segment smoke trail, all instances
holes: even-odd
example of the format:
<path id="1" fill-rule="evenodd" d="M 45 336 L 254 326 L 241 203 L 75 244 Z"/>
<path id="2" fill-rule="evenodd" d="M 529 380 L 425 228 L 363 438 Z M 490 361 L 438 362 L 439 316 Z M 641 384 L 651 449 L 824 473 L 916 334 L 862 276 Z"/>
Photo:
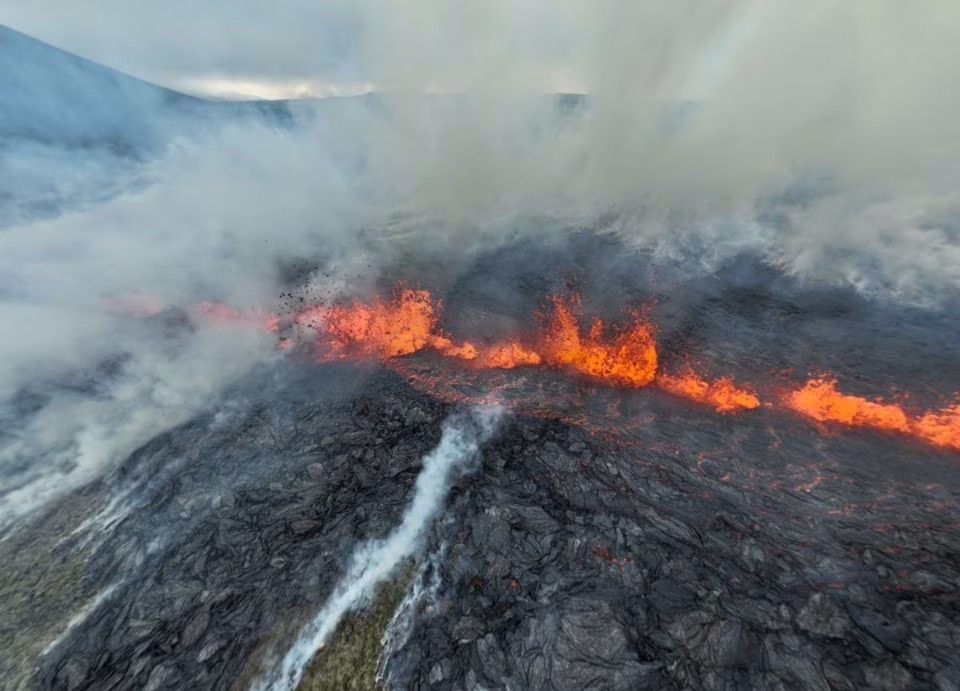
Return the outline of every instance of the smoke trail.
<path id="1" fill-rule="evenodd" d="M 416 481 L 414 499 L 407 509 L 399 526 L 385 539 L 365 543 L 356 550 L 350 568 L 325 606 L 304 629 L 285 657 L 280 667 L 270 678 L 261 680 L 254 688 L 291 689 L 296 687 L 309 660 L 335 630 L 342 617 L 371 594 L 377 585 L 387 578 L 401 561 L 416 551 L 427 526 L 446 496 L 455 469 L 472 459 L 482 443 L 491 437 L 503 415 L 503 409 L 498 406 L 472 408 L 467 415 L 454 416 L 445 422 L 439 445 L 423 459 L 423 468 Z"/>
<path id="2" fill-rule="evenodd" d="M 41 657 L 45 656 L 55 649 L 70 634 L 79 626 L 88 620 L 90 616 L 109 600 L 120 584 L 119 582 L 115 582 L 104 589 L 78 611 L 68 622 L 60 634 L 45 647 L 41 653 Z"/>

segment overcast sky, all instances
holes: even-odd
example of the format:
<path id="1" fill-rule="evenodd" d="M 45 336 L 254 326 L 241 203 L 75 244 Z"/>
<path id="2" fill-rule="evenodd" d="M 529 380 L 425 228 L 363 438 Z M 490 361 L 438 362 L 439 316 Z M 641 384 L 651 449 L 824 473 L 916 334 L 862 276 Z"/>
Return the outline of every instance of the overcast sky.
<path id="1" fill-rule="evenodd" d="M 712 98 L 716 89 L 758 72 L 805 78 L 793 90 L 806 96 L 840 71 L 854 80 L 879 84 L 892 73 L 911 73 L 905 84 L 947 65 L 959 55 L 954 31 L 960 17 L 959 0 L 867 0 L 541 0 L 173 0 L 0 0 L 0 22 L 60 47 L 156 83 L 197 92 L 247 93 L 267 97 L 347 93 L 380 88 L 395 90 L 485 90 L 632 92 L 651 99 Z"/>
<path id="2" fill-rule="evenodd" d="M 362 17 L 357 4 L 338 0 L 280 0 L 272 3 L 259 0 L 60 0 L 0 0 L 0 19 L 2 23 L 54 45 L 156 83 L 200 91 L 235 84 L 261 95 L 276 96 L 272 89 L 283 90 L 287 96 L 303 88 L 309 92 L 329 88 L 350 88 L 363 82 L 360 46 Z"/>
<path id="3" fill-rule="evenodd" d="M 722 3 L 702 0 L 489 0 L 470 3 L 446 0 L 229 0 L 0 0 L 0 23 L 70 51 L 165 86 L 200 92 L 237 91 L 268 97 L 311 95 L 368 90 L 386 81 L 423 90 L 459 89 L 465 85 L 508 81 L 513 85 L 545 91 L 585 91 L 585 78 L 629 43 L 646 44 L 657 50 L 664 46 L 664 36 L 698 52 L 717 35 L 723 35 L 740 15 L 761 4 L 762 0 L 734 0 Z M 647 69 L 668 63 L 661 54 Z M 825 0 L 808 0 L 816 6 Z"/>
<path id="4" fill-rule="evenodd" d="M 582 0 L 495 0 L 472 4 L 442 0 L 272 0 L 29 0 L 0 0 L 0 23 L 77 54 L 159 84 L 188 91 L 227 94 L 235 92 L 271 98 L 371 91 L 384 71 L 398 77 L 395 58 L 415 62 L 421 89 L 444 89 L 452 71 L 470 72 L 485 65 L 499 69 L 508 54 L 516 71 L 528 76 L 534 71 L 542 89 L 553 90 L 554 82 L 562 81 L 564 44 L 570 45 Z M 516 48 L 522 49 L 522 59 L 517 61 Z"/>

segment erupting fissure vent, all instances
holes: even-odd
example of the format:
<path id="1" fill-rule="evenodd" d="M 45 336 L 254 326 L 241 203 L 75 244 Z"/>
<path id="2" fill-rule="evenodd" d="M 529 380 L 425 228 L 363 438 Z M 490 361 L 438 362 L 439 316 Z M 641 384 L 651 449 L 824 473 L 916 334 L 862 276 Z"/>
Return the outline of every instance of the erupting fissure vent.
<path id="1" fill-rule="evenodd" d="M 307 344 L 318 361 L 349 358 L 389 360 L 429 349 L 481 369 L 507 369 L 545 365 L 575 372 L 612 386 L 638 388 L 654 385 L 670 394 L 710 406 L 724 414 L 768 406 L 795 411 L 813 420 L 874 429 L 909 435 L 935 445 L 960 449 L 960 401 L 939 410 L 910 413 L 899 405 L 838 392 L 836 379 L 829 375 L 814 376 L 798 388 L 762 397 L 753 386 L 737 383 L 727 375 L 710 381 L 688 364 L 677 372 L 663 372 L 659 366 L 655 326 L 642 311 L 628 312 L 620 324 L 610 325 L 595 317 L 585 329 L 581 321 L 581 302 L 578 295 L 548 297 L 538 327 L 509 340 L 482 343 L 456 339 L 439 328 L 441 304 L 428 290 L 398 286 L 390 296 L 377 296 L 369 302 L 356 301 L 331 306 L 309 305 L 284 318 L 260 309 L 236 309 L 217 302 L 201 302 L 192 309 L 197 317 L 217 322 L 243 323 L 281 334 L 278 345 L 287 348 L 296 343 Z M 155 302 L 139 296 L 133 300 L 112 300 L 107 305 L 112 309 L 145 316 L 159 312 Z"/>

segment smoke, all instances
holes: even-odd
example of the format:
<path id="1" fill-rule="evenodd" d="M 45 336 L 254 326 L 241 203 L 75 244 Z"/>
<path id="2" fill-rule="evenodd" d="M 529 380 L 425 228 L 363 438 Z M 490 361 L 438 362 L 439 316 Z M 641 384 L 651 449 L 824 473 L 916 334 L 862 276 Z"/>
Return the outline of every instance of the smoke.
<path id="1" fill-rule="evenodd" d="M 422 470 L 416 481 L 413 500 L 405 512 L 401 522 L 387 538 L 360 545 L 353 555 L 350 566 L 325 606 L 304 629 L 285 656 L 279 668 L 267 679 L 261 680 L 256 688 L 292 689 L 297 686 L 310 659 L 333 633 L 344 615 L 367 600 L 378 585 L 391 576 L 399 564 L 419 549 L 426 529 L 443 502 L 455 474 L 475 457 L 481 445 L 492 436 L 505 412 L 498 405 L 472 408 L 465 415 L 457 415 L 445 421 L 439 445 L 423 459 Z"/>
<path id="2" fill-rule="evenodd" d="M 162 157 L 140 165 L 135 188 L 129 188 L 130 161 L 101 156 L 109 177 L 128 180 L 128 187 L 111 201 L 84 207 L 60 206 L 56 216 L 0 229 L 0 317 L 5 325 L 0 350 L 0 526 L 92 480 L 154 436 L 186 420 L 253 365 L 276 356 L 271 338 L 242 328 L 200 324 L 171 336 L 158 324 L 147 327 L 111 308 L 112 300 L 143 296 L 156 305 L 188 306 L 204 299 L 221 299 L 236 305 L 273 305 L 282 286 L 281 258 L 309 256 L 319 265 L 329 261 L 348 270 L 361 256 L 354 229 L 363 225 L 365 211 L 357 201 L 356 181 L 346 179 L 350 143 L 317 125 L 299 134 L 253 124 L 229 126 L 211 140 L 175 140 Z M 87 154 L 64 150 L 62 157 L 77 162 Z M 0 180 L 7 190 L 17 179 Z M 31 165 L 46 165 L 33 155 Z"/>
<path id="3" fill-rule="evenodd" d="M 621 217 L 620 233 L 638 244 L 669 250 L 677 235 L 702 237 L 704 243 L 743 249 L 747 238 L 755 251 L 799 276 L 855 285 L 888 297 L 929 303 L 958 288 L 956 237 L 960 94 L 949 86 L 960 52 L 952 38 L 960 24 L 960 9 L 948 0 L 926 0 L 906 6 L 891 0 L 855 5 L 833 0 L 711 3 L 696 0 L 567 2 L 492 2 L 468 8 L 437 1 L 406 3 L 394 14 L 370 9 L 368 46 L 375 82 L 391 95 L 393 139 L 381 151 L 403 175 L 406 203 L 450 217 L 532 211 L 590 222 L 602 213 Z M 552 127 L 543 101 L 530 95 L 565 88 L 589 94 L 583 116 Z M 431 88 L 463 94 L 449 112 L 428 108 L 415 94 Z"/>
<path id="4" fill-rule="evenodd" d="M 252 330 L 233 327 L 204 328 L 174 348 L 157 348 L 142 334 L 122 340 L 126 355 L 125 360 L 108 362 L 84 378 L 72 378 L 46 390 L 41 384 L 27 391 L 27 404 L 37 409 L 17 416 L 16 401 L 0 411 L 5 430 L 0 439 L 0 470 L 4 483 L 0 496 L 0 527 L 99 477 L 106 470 L 158 434 L 188 420 L 225 387 L 265 357 L 267 337 Z"/>
<path id="5" fill-rule="evenodd" d="M 181 3 L 135 16 L 112 3 L 104 13 L 51 0 L 17 8 L 16 20 L 54 40 L 81 25 L 98 38 L 104 60 L 124 54 L 115 64 L 148 76 L 168 71 L 173 81 L 212 74 L 231 79 L 313 79 L 336 86 L 369 82 L 379 97 L 294 105 L 288 125 L 250 121 L 218 126 L 184 115 L 177 130 L 153 125 L 158 95 L 147 85 L 125 86 L 119 77 L 4 39 L 0 83 L 16 85 L 17 97 L 0 100 L 0 247 L 0 417 L 0 477 L 5 515 L 19 515 L 108 468 L 144 440 L 192 414 L 253 363 L 275 356 L 267 339 L 200 329 L 175 348 L 105 308 L 110 300 L 140 294 L 167 306 L 217 298 L 236 305 L 271 305 L 290 284 L 283 267 L 303 257 L 322 267 L 305 281 L 311 293 L 329 297 L 365 289 L 399 251 L 448 253 L 458 265 L 514 233 L 553 233 L 558 227 L 604 227 L 641 251 L 706 272 L 746 251 L 807 280 L 855 286 L 864 293 L 936 307 L 960 290 L 959 91 L 953 89 L 960 11 L 952 0 L 841 2 L 654 0 L 497 0 L 469 5 L 438 0 L 332 3 L 315 12 L 297 0 L 281 25 L 256 21 L 250 10 L 216 18 L 244 31 L 206 30 L 212 4 Z M 306 54 L 302 47 L 325 16 L 336 17 L 336 50 Z M 122 362 L 120 373 L 81 390 L 54 383 L 96 375 L 109 362 Z M 108 44 L 89 22 L 95 15 L 139 47 L 124 53 L 126 39 Z M 161 16 L 170 30 L 144 43 L 141 28 Z M 587 96 L 561 105 L 546 95 L 567 91 Z M 55 471 L 50 487 L 40 490 L 40 476 Z"/>
<path id="6" fill-rule="evenodd" d="M 51 652 L 75 630 L 81 625 L 104 604 L 109 601 L 119 584 L 115 583 L 108 586 L 99 592 L 80 609 L 67 623 L 64 629 L 45 647 L 41 653 L 41 657 L 47 655 Z"/>

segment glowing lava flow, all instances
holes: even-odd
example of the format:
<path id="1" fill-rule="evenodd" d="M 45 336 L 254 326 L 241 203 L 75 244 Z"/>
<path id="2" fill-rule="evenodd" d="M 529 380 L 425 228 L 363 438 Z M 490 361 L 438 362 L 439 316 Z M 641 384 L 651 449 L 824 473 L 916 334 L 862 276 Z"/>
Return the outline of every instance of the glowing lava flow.
<path id="1" fill-rule="evenodd" d="M 624 324 L 612 328 L 596 318 L 584 333 L 577 316 L 581 305 L 577 296 L 549 298 L 549 311 L 542 316 L 543 326 L 532 338 L 529 346 L 517 340 L 489 345 L 478 345 L 467 341 L 457 342 L 440 332 L 437 325 L 440 306 L 426 290 L 401 289 L 388 301 L 378 298 L 369 304 L 357 302 L 323 311 L 308 307 L 309 318 L 295 318 L 296 323 L 309 323 L 320 332 L 319 339 L 328 341 L 336 354 L 361 354 L 388 359 L 430 347 L 448 357 L 469 361 L 481 369 L 507 369 L 524 366 L 549 365 L 567 368 L 612 385 L 639 389 L 655 382 L 663 389 L 675 395 L 709 405 L 724 413 L 756 408 L 761 404 L 753 389 L 736 386 L 729 376 L 709 382 L 688 367 L 677 375 L 658 374 L 658 356 L 653 325 L 641 313 L 633 312 Z"/>
<path id="2" fill-rule="evenodd" d="M 542 328 L 522 342 L 517 340 L 486 345 L 455 341 L 438 329 L 439 304 L 427 290 L 398 289 L 390 301 L 377 298 L 370 304 L 358 303 L 326 309 L 308 308 L 309 319 L 297 315 L 296 323 L 312 322 L 320 340 L 333 344 L 334 353 L 372 356 L 387 359 L 431 348 L 448 357 L 466 360 L 481 368 L 507 369 L 523 366 L 548 365 L 566 368 L 615 386 L 640 388 L 654 383 L 668 393 L 711 406 L 722 414 L 755 409 L 762 404 L 754 388 L 737 384 L 728 376 L 709 381 L 688 367 L 677 373 L 658 372 L 658 357 L 654 326 L 641 313 L 632 313 L 626 322 L 612 328 L 596 318 L 585 331 L 577 317 L 581 305 L 577 297 L 550 297 Z M 912 418 L 899 406 L 840 393 L 833 378 L 820 377 L 789 393 L 781 403 L 788 408 L 819 421 L 877 429 L 912 435 L 935 445 L 960 448 L 960 404 Z"/>
<path id="3" fill-rule="evenodd" d="M 820 377 L 808 381 L 803 388 L 790 393 L 787 398 L 787 405 L 793 409 L 819 421 L 833 421 L 852 426 L 865 426 L 901 432 L 909 431 L 908 419 L 902 409 L 898 405 L 876 403 L 861 397 L 842 394 L 836 390 L 836 380 L 826 377 Z"/>
<path id="4" fill-rule="evenodd" d="M 738 387 L 730 377 L 723 377 L 711 382 L 704 379 L 689 367 L 677 374 L 659 374 L 656 381 L 661 388 L 675 395 L 711 405 L 719 412 L 734 412 L 741 409 L 754 409 L 760 407 L 760 400 L 751 387 Z"/>
<path id="5" fill-rule="evenodd" d="M 941 446 L 946 446 L 960 449 L 960 404 L 954 404 L 939 411 L 927 412 L 919 418 L 912 421 L 911 426 L 913 433 L 931 443 Z"/>
<path id="6" fill-rule="evenodd" d="M 527 366 L 550 366 L 571 370 L 613 386 L 635 388 L 654 385 L 673 395 L 711 406 L 721 414 L 760 408 L 761 401 L 753 386 L 737 385 L 729 376 L 708 381 L 689 366 L 675 373 L 660 372 L 654 325 L 640 312 L 630 313 L 625 323 L 609 326 L 597 318 L 584 330 L 578 317 L 581 305 L 578 296 L 550 297 L 539 328 L 517 339 L 484 344 L 455 340 L 438 328 L 441 304 L 426 290 L 397 287 L 391 296 L 333 306 L 310 305 L 281 320 L 278 316 L 259 309 L 236 309 L 219 302 L 200 302 L 191 312 L 214 322 L 238 322 L 281 334 L 277 347 L 289 348 L 295 341 L 311 343 L 316 359 L 371 358 L 386 361 L 426 349 L 467 362 L 480 369 L 509 369 Z M 913 416 L 896 404 L 840 393 L 832 376 L 815 377 L 771 403 L 815 420 L 906 434 L 938 446 L 960 449 L 960 403 Z M 159 304 L 140 295 L 128 300 L 111 300 L 106 305 L 113 310 L 147 317 L 159 313 Z"/>
<path id="7" fill-rule="evenodd" d="M 865 427 L 907 434 L 920 438 L 935 445 L 960 448 L 960 405 L 953 405 L 939 411 L 929 411 L 918 417 L 911 417 L 897 404 L 872 401 L 862 397 L 840 393 L 836 387 L 836 380 L 828 376 L 820 376 L 807 381 L 802 388 L 789 392 L 784 399 L 786 406 L 804 415 L 822 422 L 835 422 L 850 426 Z"/>
<path id="8" fill-rule="evenodd" d="M 396 292 L 392 299 L 384 300 L 378 297 L 370 304 L 355 302 L 347 306 L 336 306 L 325 311 L 309 307 L 310 319 L 294 318 L 297 323 L 309 323 L 320 332 L 319 338 L 340 353 L 373 356 L 385 359 L 413 353 L 428 347 L 438 351 L 445 356 L 471 361 L 480 367 L 505 369 L 542 363 L 542 357 L 517 341 L 486 346 L 465 342 L 457 343 L 442 333 L 437 326 L 440 305 L 427 291 L 404 288 Z"/>
<path id="9" fill-rule="evenodd" d="M 391 300 L 387 301 L 378 297 L 370 304 L 356 302 L 346 306 L 335 306 L 319 315 L 326 336 L 335 347 L 349 354 L 372 356 L 386 359 L 416 352 L 430 345 L 436 331 L 437 309 L 429 292 L 422 290 L 403 289 Z"/>
<path id="10" fill-rule="evenodd" d="M 567 367 L 586 375 L 620 386 L 642 387 L 652 382 L 657 371 L 657 354 L 653 325 L 636 313 L 626 325 L 613 329 L 607 327 L 596 318 L 587 332 L 583 334 L 575 314 L 579 305 L 578 298 L 551 298 L 552 310 L 544 317 L 545 327 L 533 339 L 534 345 L 528 346 L 517 340 L 481 346 L 467 341 L 457 343 L 437 328 L 439 305 L 427 291 L 404 289 L 396 292 L 390 301 L 377 298 L 370 304 L 355 302 L 350 305 L 334 307 L 312 316 L 321 322 L 319 338 L 339 353 L 374 356 L 386 359 L 415 352 L 430 347 L 444 355 L 473 362 L 478 367 L 503 369 L 544 364 Z"/>

